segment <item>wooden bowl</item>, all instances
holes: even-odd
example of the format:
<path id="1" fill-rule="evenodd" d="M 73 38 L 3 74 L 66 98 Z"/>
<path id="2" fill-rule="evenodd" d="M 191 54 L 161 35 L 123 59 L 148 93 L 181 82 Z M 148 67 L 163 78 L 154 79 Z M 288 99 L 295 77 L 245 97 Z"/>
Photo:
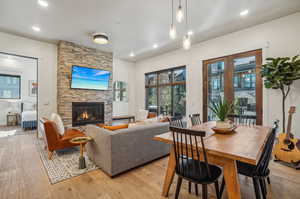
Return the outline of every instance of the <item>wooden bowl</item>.
<path id="1" fill-rule="evenodd" d="M 222 134 L 227 134 L 234 133 L 234 130 L 238 127 L 234 125 L 232 128 L 221 128 L 213 127 L 212 129 L 215 133 Z"/>

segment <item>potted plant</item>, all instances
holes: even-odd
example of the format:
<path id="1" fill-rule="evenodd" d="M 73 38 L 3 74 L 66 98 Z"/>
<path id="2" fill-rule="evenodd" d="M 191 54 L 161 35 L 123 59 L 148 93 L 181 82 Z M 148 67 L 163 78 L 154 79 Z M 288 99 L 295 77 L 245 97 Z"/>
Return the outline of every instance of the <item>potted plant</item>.
<path id="1" fill-rule="evenodd" d="M 229 103 L 226 99 L 222 100 L 221 98 L 217 101 L 212 101 L 209 107 L 212 112 L 217 116 L 219 120 L 216 123 L 216 128 L 225 129 L 234 127 L 233 126 L 232 121 L 228 120 L 228 115 L 234 112 L 234 105 L 233 103 Z"/>
<path id="2" fill-rule="evenodd" d="M 291 58 L 289 57 L 268 58 L 266 59 L 267 63 L 262 66 L 261 75 L 264 79 L 264 84 L 267 89 L 280 89 L 282 96 L 282 114 L 283 118 L 282 122 L 283 129 L 283 133 L 285 133 L 285 117 L 286 113 L 285 109 L 285 103 L 286 99 L 290 92 L 291 88 L 291 86 L 295 80 L 300 79 L 300 61 L 299 56 L 295 56 Z"/>

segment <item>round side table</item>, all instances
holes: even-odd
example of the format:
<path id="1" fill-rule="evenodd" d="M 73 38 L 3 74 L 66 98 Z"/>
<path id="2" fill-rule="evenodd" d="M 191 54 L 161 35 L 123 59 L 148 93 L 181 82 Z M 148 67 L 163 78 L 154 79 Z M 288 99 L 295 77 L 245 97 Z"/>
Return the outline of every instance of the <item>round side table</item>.
<path id="1" fill-rule="evenodd" d="M 70 140 L 71 143 L 76 144 L 80 144 L 80 150 L 79 165 L 79 169 L 83 169 L 87 167 L 86 166 L 85 159 L 83 155 L 84 145 L 85 144 L 90 141 L 92 140 L 92 138 L 88 136 L 83 136 L 81 137 L 77 137 Z"/>

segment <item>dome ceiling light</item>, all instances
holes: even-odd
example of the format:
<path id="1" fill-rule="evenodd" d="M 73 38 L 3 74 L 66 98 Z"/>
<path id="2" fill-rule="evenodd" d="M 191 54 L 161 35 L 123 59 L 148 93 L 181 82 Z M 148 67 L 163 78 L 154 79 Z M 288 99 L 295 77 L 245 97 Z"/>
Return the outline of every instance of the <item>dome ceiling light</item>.
<path id="1" fill-rule="evenodd" d="M 95 43 L 103 45 L 108 44 L 109 40 L 108 36 L 106 35 L 108 34 L 102 33 L 95 33 L 93 36 L 93 40 Z"/>

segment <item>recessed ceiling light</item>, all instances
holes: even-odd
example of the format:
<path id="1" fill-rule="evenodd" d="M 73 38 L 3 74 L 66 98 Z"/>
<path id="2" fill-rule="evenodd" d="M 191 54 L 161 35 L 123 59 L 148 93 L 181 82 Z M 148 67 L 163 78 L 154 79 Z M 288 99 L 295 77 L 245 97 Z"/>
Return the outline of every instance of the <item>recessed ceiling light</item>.
<path id="1" fill-rule="evenodd" d="M 246 16 L 249 12 L 249 10 L 245 10 L 241 12 L 240 13 L 241 16 Z"/>
<path id="2" fill-rule="evenodd" d="M 191 30 L 189 30 L 187 34 L 190 36 L 191 36 L 195 33 Z"/>
<path id="3" fill-rule="evenodd" d="M 37 32 L 40 32 L 40 28 L 36 26 L 32 26 L 32 29 Z"/>
<path id="4" fill-rule="evenodd" d="M 153 47 L 154 48 L 156 49 L 158 46 L 158 44 L 154 44 Z"/>
<path id="5" fill-rule="evenodd" d="M 108 36 L 104 33 L 97 33 L 93 35 L 93 41 L 98 44 L 103 44 L 101 45 L 105 44 L 108 44 L 109 40 Z"/>
<path id="6" fill-rule="evenodd" d="M 38 0 L 38 4 L 43 7 L 48 7 L 48 2 L 45 0 Z"/>
<path id="7" fill-rule="evenodd" d="M 132 51 L 130 54 L 130 57 L 134 57 L 135 55 Z"/>

